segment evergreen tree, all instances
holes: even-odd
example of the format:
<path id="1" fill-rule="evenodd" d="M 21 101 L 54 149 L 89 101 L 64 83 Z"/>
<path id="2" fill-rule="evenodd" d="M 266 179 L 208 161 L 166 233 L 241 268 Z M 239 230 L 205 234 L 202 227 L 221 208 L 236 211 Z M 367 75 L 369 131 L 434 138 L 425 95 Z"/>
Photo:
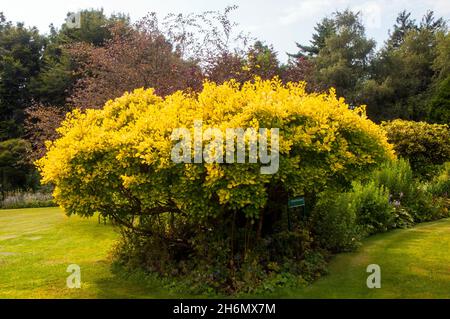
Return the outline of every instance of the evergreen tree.
<path id="1" fill-rule="evenodd" d="M 335 33 L 325 38 L 325 44 L 320 50 L 315 60 L 317 81 L 321 84 L 322 88 L 335 87 L 339 96 L 344 96 L 352 104 L 359 103 L 358 90 L 362 81 L 367 78 L 369 69 L 369 63 L 375 44 L 374 40 L 368 39 L 365 34 L 365 29 L 362 23 L 359 12 L 355 13 L 348 10 L 334 13 L 333 23 L 335 27 Z"/>
<path id="2" fill-rule="evenodd" d="M 64 23 L 58 31 L 52 24 L 50 27 L 50 35 L 47 39 L 45 49 L 43 53 L 41 73 L 31 83 L 31 88 L 35 99 L 44 104 L 58 106 L 64 106 L 76 79 L 75 67 L 70 55 L 65 49 L 69 45 L 82 42 L 91 44 L 94 46 L 103 46 L 112 38 L 111 27 L 115 24 L 129 25 L 129 17 L 123 14 L 112 15 L 108 18 L 102 10 L 89 9 L 80 11 L 81 21 L 80 28 L 70 28 Z"/>
<path id="3" fill-rule="evenodd" d="M 423 18 L 419 26 L 412 24 L 409 13 L 401 12 L 398 17 L 393 33 L 373 62 L 370 78 L 366 80 L 361 91 L 362 101 L 368 105 L 368 115 L 377 121 L 398 118 L 417 120 L 427 120 L 430 106 L 429 101 L 432 91 L 433 83 L 437 73 L 433 68 L 433 64 L 437 57 L 437 49 L 438 38 L 446 32 L 446 26 L 442 18 L 436 19 L 432 11 L 428 11 Z M 447 61 L 448 57 L 441 59 Z"/>
<path id="4" fill-rule="evenodd" d="M 412 30 L 416 30 L 418 27 L 415 20 L 411 18 L 411 13 L 404 10 L 398 14 L 396 20 L 396 24 L 393 26 L 393 30 L 387 42 L 387 46 L 392 47 L 399 47 L 404 40 L 405 36 L 408 32 Z"/>
<path id="5" fill-rule="evenodd" d="M 14 24 L 6 20 L 3 14 L 0 12 L 0 141 L 21 136 L 22 131 L 23 113 L 24 108 L 29 104 L 32 98 L 30 90 L 30 81 L 39 74 L 41 62 L 41 55 L 44 44 L 43 38 L 36 28 L 26 28 L 23 23 Z"/>
<path id="6" fill-rule="evenodd" d="M 317 24 L 314 28 L 315 32 L 312 36 L 312 40 L 310 41 L 311 45 L 303 45 L 295 43 L 299 50 L 296 54 L 288 54 L 289 56 L 294 58 L 307 57 L 313 57 L 317 56 L 320 50 L 325 46 L 325 42 L 327 38 L 336 33 L 336 27 L 334 19 L 324 18 L 321 22 L 317 23 Z"/>

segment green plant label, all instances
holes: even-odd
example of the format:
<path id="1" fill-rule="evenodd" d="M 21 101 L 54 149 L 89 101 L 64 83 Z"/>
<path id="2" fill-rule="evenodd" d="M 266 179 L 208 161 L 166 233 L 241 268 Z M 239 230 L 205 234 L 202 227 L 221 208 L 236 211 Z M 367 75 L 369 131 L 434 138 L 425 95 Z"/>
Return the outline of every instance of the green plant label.
<path id="1" fill-rule="evenodd" d="M 297 198 L 289 199 L 288 202 L 288 208 L 293 208 L 303 206 L 305 206 L 305 201 L 304 197 L 295 197 Z"/>

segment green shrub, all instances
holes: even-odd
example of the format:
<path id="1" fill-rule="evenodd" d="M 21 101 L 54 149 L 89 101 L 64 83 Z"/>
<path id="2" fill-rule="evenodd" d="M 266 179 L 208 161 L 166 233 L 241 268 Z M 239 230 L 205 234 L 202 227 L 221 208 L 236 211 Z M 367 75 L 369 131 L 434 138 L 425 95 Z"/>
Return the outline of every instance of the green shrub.
<path id="1" fill-rule="evenodd" d="M 439 83 L 435 90 L 435 91 L 430 101 L 430 112 L 429 116 L 432 121 L 439 123 L 450 123 L 450 74 L 446 79 Z"/>
<path id="2" fill-rule="evenodd" d="M 446 162 L 439 171 L 439 173 L 433 178 L 431 182 L 427 184 L 427 189 L 431 194 L 435 196 L 444 197 L 448 198 L 450 193 L 450 162 Z"/>
<path id="3" fill-rule="evenodd" d="M 340 193 L 327 191 L 322 193 L 318 201 L 311 214 L 311 225 L 315 240 L 322 247 L 334 253 L 352 250 L 357 246 L 361 237 L 361 228 L 356 223 L 356 215 L 355 206 L 352 204 L 349 193 Z"/>
<path id="4" fill-rule="evenodd" d="M 447 211 L 445 208 L 445 202 L 438 197 L 434 197 L 427 189 L 425 185 L 419 185 L 415 194 L 415 197 L 413 201 L 408 202 L 408 209 L 410 210 L 411 214 L 416 222 L 423 222 L 435 220 L 446 217 L 448 216 Z"/>
<path id="5" fill-rule="evenodd" d="M 394 217 L 393 208 L 389 201 L 389 194 L 387 189 L 378 185 L 372 181 L 366 184 L 354 183 L 352 192 L 349 193 L 349 200 L 354 207 L 356 214 L 356 219 L 358 224 L 364 227 L 368 234 L 383 232 L 393 227 Z"/>
<path id="6" fill-rule="evenodd" d="M 408 208 L 399 205 L 399 206 L 394 205 L 393 210 L 393 221 L 392 228 L 408 228 L 414 225 L 414 218 L 411 214 Z"/>
<path id="7" fill-rule="evenodd" d="M 302 277 L 306 279 L 308 282 L 312 282 L 313 280 L 317 280 L 320 276 L 325 274 L 328 272 L 327 265 L 326 254 L 319 250 L 317 251 L 309 251 L 300 262 L 300 266 Z"/>
<path id="8" fill-rule="evenodd" d="M 412 170 L 407 159 L 400 159 L 384 163 L 381 167 L 370 174 L 368 178 L 372 181 L 379 187 L 384 187 L 389 193 L 389 200 L 394 209 L 394 223 L 393 228 L 402 228 L 414 225 L 414 219 L 413 212 L 411 212 L 411 207 L 415 208 L 419 196 L 418 183 L 414 178 Z"/>
<path id="9" fill-rule="evenodd" d="M 450 131 L 448 125 L 430 124 L 423 122 L 405 121 L 400 119 L 389 122 L 384 122 L 382 126 L 387 132 L 389 142 L 393 144 L 396 154 L 402 157 L 408 159 L 415 174 L 424 178 L 430 178 L 438 165 L 442 165 L 445 162 L 450 160 Z"/>
<path id="10" fill-rule="evenodd" d="M 425 184 L 418 179 L 414 178 L 411 168 L 407 160 L 403 159 L 391 161 L 384 164 L 378 169 L 370 174 L 368 178 L 380 187 L 384 187 L 389 193 L 389 198 L 395 209 L 394 227 L 406 227 L 412 224 L 411 217 L 415 223 L 434 220 L 446 216 L 444 202 L 433 197 L 444 195 L 449 183 L 448 173 L 445 168 L 441 169 L 442 173 L 434 178 L 433 181 Z"/>
<path id="11" fill-rule="evenodd" d="M 400 158 L 400 159 L 384 163 L 381 167 L 373 172 L 369 177 L 376 185 L 384 187 L 388 189 L 391 196 L 391 201 L 396 200 L 402 200 L 413 196 L 415 189 L 415 182 L 411 168 L 408 161 Z"/>

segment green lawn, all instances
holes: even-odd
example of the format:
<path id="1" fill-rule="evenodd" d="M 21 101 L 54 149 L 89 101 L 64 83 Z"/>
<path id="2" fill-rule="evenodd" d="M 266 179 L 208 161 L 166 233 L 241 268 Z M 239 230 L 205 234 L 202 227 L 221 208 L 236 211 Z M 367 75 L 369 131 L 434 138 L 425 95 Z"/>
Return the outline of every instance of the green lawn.
<path id="1" fill-rule="evenodd" d="M 111 226 L 98 223 L 97 218 L 83 219 L 76 217 L 67 217 L 57 208 L 41 208 L 37 209 L 0 210 L 0 298 L 154 298 L 181 297 L 169 294 L 157 284 L 120 278 L 111 273 L 109 253 L 118 235 Z M 412 229 L 394 231 L 371 237 L 356 253 L 342 254 L 333 259 L 330 265 L 330 273 L 309 287 L 294 289 L 282 289 L 267 297 L 313 298 L 450 298 L 450 219 L 420 225 Z M 367 289 L 366 280 L 368 275 L 365 271 L 367 264 L 380 264 L 382 289 Z M 66 289 L 67 266 L 74 263 L 81 267 L 82 285 L 81 289 Z"/>
<path id="2" fill-rule="evenodd" d="M 97 218 L 85 219 L 74 216 L 68 217 L 58 208 L 4 210 L 0 211 L 0 298 L 140 298 L 147 297 L 162 298 L 171 296 L 164 293 L 163 289 L 120 279 L 112 274 L 110 268 L 110 252 L 118 235 L 110 225 L 99 224 Z M 70 274 L 65 271 L 70 264 L 78 264 L 81 268 L 81 277 L 82 285 L 80 289 L 70 289 L 66 287 L 66 279 Z"/>
<path id="3" fill-rule="evenodd" d="M 433 222 L 420 224 L 411 229 L 397 230 L 373 236 L 364 241 L 363 246 L 356 252 L 337 255 L 332 261 L 329 268 L 329 275 L 323 277 L 307 288 L 283 290 L 276 293 L 272 297 L 303 298 L 450 298 L 450 218 Z M 378 264 L 381 269 L 381 288 L 368 289 L 366 283 L 367 276 L 366 268 L 369 264 Z"/>

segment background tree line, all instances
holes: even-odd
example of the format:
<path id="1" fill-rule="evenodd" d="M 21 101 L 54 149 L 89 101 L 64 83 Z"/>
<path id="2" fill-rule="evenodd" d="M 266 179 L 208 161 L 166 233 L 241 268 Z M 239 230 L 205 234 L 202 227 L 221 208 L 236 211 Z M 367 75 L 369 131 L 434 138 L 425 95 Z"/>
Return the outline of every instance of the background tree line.
<path id="1" fill-rule="evenodd" d="M 32 163 L 45 152 L 44 142 L 57 136 L 56 129 L 67 112 L 76 108 L 101 108 L 106 101 L 138 87 L 154 87 L 157 94 L 164 96 L 179 90 L 200 91 L 204 78 L 220 83 L 233 78 L 240 82 L 250 80 L 256 76 L 267 79 L 277 76 L 283 81 L 307 81 L 309 91 L 323 91 L 332 86 L 353 105 L 366 104 L 369 118 L 377 122 L 398 118 L 435 123 L 450 123 L 450 40 L 447 26 L 443 18 L 436 17 L 432 11 L 427 12 L 420 21 L 415 21 L 407 11 L 400 12 L 381 50 L 375 51 L 375 41 L 366 36 L 360 13 L 349 11 L 337 12 L 317 23 L 310 45 L 298 44 L 298 52 L 289 54 L 288 62 L 281 63 L 273 47 L 242 32 L 228 15 L 237 7 L 231 6 L 220 12 L 210 11 L 198 14 L 171 14 L 160 20 L 153 12 L 133 25 L 126 14 L 105 15 L 103 10 L 82 10 L 81 15 L 81 28 L 71 29 L 64 24 L 57 28 L 51 25 L 49 33 L 44 34 L 35 28 L 9 21 L 0 12 L 0 179 L 1 191 L 21 188 L 26 189 L 39 187 L 39 178 Z"/>

